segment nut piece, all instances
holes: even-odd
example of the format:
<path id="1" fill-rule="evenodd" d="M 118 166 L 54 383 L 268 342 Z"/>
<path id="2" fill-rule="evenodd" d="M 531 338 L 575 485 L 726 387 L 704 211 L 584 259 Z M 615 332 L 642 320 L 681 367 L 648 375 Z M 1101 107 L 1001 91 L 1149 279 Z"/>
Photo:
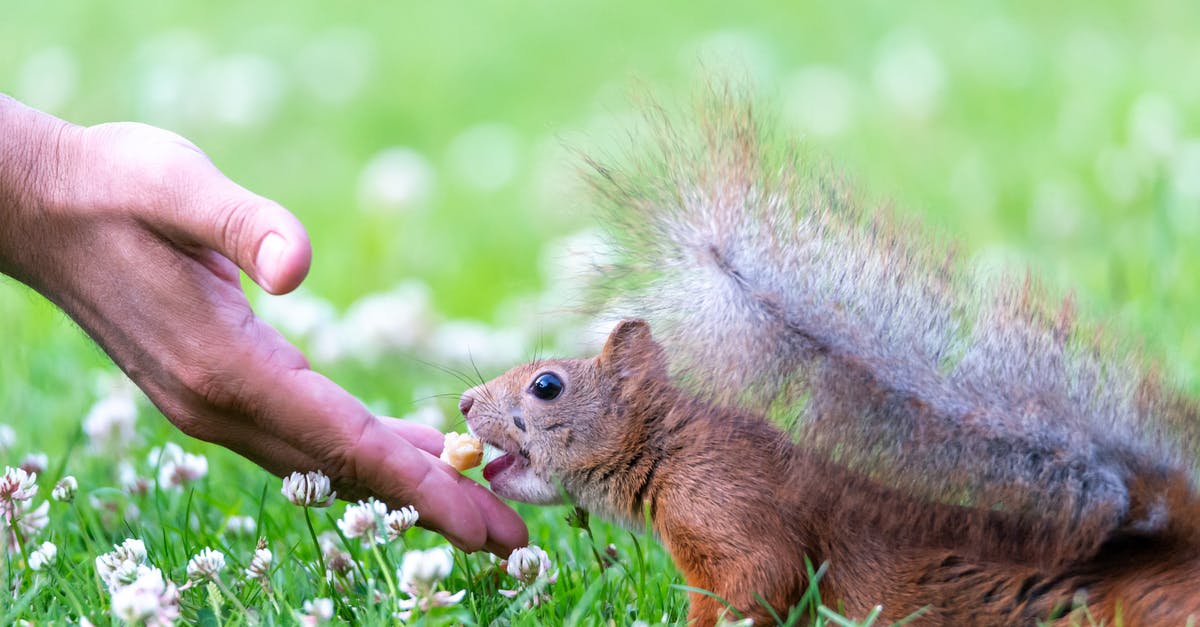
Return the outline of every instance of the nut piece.
<path id="1" fill-rule="evenodd" d="M 444 448 L 439 458 L 461 472 L 480 464 L 483 456 L 483 446 L 480 440 L 468 434 L 459 434 L 455 432 L 445 434 Z"/>

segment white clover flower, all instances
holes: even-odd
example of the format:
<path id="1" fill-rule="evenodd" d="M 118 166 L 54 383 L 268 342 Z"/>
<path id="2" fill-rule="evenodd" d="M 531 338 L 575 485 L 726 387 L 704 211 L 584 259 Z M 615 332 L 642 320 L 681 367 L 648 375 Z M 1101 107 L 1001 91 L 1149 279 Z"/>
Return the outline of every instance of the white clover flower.
<path id="1" fill-rule="evenodd" d="M 435 170 L 425 157 L 416 151 L 405 147 L 391 147 L 378 152 L 364 167 L 358 182 L 358 198 L 360 206 L 366 211 L 383 214 L 396 214 L 424 204 L 432 193 L 434 186 Z"/>
<path id="2" fill-rule="evenodd" d="M 113 616 L 125 623 L 152 626 L 171 626 L 179 617 L 180 610 L 179 605 L 180 599 L 178 590 L 174 584 L 165 578 L 159 568 L 146 568 L 131 583 L 113 591 L 111 604 Z"/>
<path id="3" fill-rule="evenodd" d="M 29 557 L 29 566 L 32 571 L 40 571 L 46 566 L 52 564 L 56 561 L 57 553 L 57 546 L 50 542 L 45 542 L 32 552 Z"/>
<path id="4" fill-rule="evenodd" d="M 177 461 L 182 458 L 183 452 L 182 448 L 177 443 L 169 442 L 161 447 L 157 446 L 153 447 L 147 455 L 146 461 L 148 466 L 156 468 L 169 461 Z"/>
<path id="5" fill-rule="evenodd" d="M 37 452 L 26 454 L 20 464 L 20 468 L 31 474 L 45 474 L 49 461 L 48 457 L 45 453 Z"/>
<path id="6" fill-rule="evenodd" d="M 129 538 L 119 545 L 115 545 L 112 552 L 98 556 L 95 561 L 97 573 L 109 590 L 113 592 L 133 582 L 150 569 L 145 565 L 147 555 L 144 543 L 140 539 Z"/>
<path id="7" fill-rule="evenodd" d="M 856 108 L 855 97 L 856 85 L 849 74 L 833 67 L 810 66 L 801 69 L 786 81 L 785 114 L 789 121 L 807 136 L 830 137 L 840 134 L 852 124 Z"/>
<path id="8" fill-rule="evenodd" d="M 31 500 L 38 490 L 36 483 L 36 473 L 30 473 L 23 469 L 6 466 L 4 475 L 0 479 L 0 502 L 7 502 L 11 503 Z"/>
<path id="9" fill-rule="evenodd" d="M 419 518 L 417 511 L 411 506 L 407 506 L 400 509 L 388 512 L 384 519 L 384 524 L 387 537 L 389 541 L 393 541 L 404 535 L 404 533 L 415 525 Z"/>
<path id="10" fill-rule="evenodd" d="M 907 117 L 920 120 L 929 119 L 940 107 L 946 82 L 944 65 L 934 49 L 918 34 L 906 31 L 895 31 L 885 36 L 873 74 L 873 81 L 875 88 L 887 103 L 897 112 Z"/>
<path id="11" fill-rule="evenodd" d="M 333 550 L 341 549 L 342 543 L 340 536 L 335 532 L 331 530 L 321 532 L 318 536 L 318 543 L 323 553 Z"/>
<path id="12" fill-rule="evenodd" d="M 230 516 L 226 523 L 225 530 L 229 534 L 237 536 L 250 536 L 254 534 L 256 530 L 256 522 L 254 518 L 249 516 L 236 515 Z"/>
<path id="13" fill-rule="evenodd" d="M 318 598 L 311 600 L 306 600 L 303 602 L 302 609 L 304 615 L 317 621 L 327 621 L 332 619 L 334 607 L 331 599 L 327 598 Z"/>
<path id="14" fill-rule="evenodd" d="M 1127 123 L 1131 146 L 1139 156 L 1149 157 L 1156 160 L 1165 158 L 1176 152 L 1180 139 L 1180 112 L 1171 99 L 1161 93 L 1146 92 L 1139 95 L 1132 105 Z"/>
<path id="15" fill-rule="evenodd" d="M 291 338 L 307 338 L 319 329 L 336 321 L 337 312 L 331 303 L 308 292 L 302 288 L 285 295 L 265 295 L 256 302 L 255 311 L 260 317 Z"/>
<path id="16" fill-rule="evenodd" d="M 242 52 L 212 57 L 206 60 L 202 69 L 193 79 L 197 97 L 204 99 L 196 112 L 204 116 L 203 121 L 238 127 L 251 127 L 259 125 L 273 118 L 282 98 L 284 81 L 282 69 L 274 59 L 258 54 Z"/>
<path id="17" fill-rule="evenodd" d="M 330 579 L 330 573 L 335 573 L 343 575 L 350 573 L 354 563 L 353 558 L 349 552 L 343 550 L 340 537 L 334 531 L 327 531 L 317 536 L 327 570 L 326 577 Z"/>
<path id="18" fill-rule="evenodd" d="M 537 545 L 530 545 L 513 551 L 505 563 L 506 572 L 520 583 L 517 590 L 499 590 L 500 594 L 511 598 L 520 593 L 521 589 L 532 585 L 539 581 L 543 581 L 547 585 L 555 583 L 557 579 L 557 572 L 551 572 L 552 564 L 547 553 Z M 529 604 L 535 606 L 549 599 L 548 595 L 539 592 L 529 599 Z"/>
<path id="19" fill-rule="evenodd" d="M 273 554 L 269 549 L 261 547 L 256 549 L 248 567 L 244 571 L 247 580 L 265 582 L 269 579 L 270 568 L 273 561 Z"/>
<path id="20" fill-rule="evenodd" d="M 52 491 L 51 496 L 54 501 L 68 502 L 73 501 L 78 489 L 78 483 L 74 476 L 68 475 L 58 481 Z"/>
<path id="21" fill-rule="evenodd" d="M 137 408 L 131 391 L 119 390 L 98 400 L 91 408 L 83 421 L 82 427 L 88 438 L 89 447 L 93 452 L 122 455 L 127 451 L 130 444 L 136 441 L 136 430 Z"/>
<path id="22" fill-rule="evenodd" d="M 520 135 L 508 125 L 496 123 L 485 123 L 469 127 L 455 137 L 448 146 L 447 155 L 450 170 L 465 184 L 486 191 L 493 191 L 510 182 L 518 171 Z"/>
<path id="23" fill-rule="evenodd" d="M 342 518 L 337 521 L 338 526 L 347 538 L 361 538 L 362 547 L 368 547 L 373 541 L 382 544 L 387 540 L 378 532 L 379 523 L 388 512 L 386 504 L 371 498 L 366 501 L 360 501 L 356 504 L 347 506 Z"/>
<path id="24" fill-rule="evenodd" d="M 70 102 L 79 84 L 79 63 L 74 55 L 62 46 L 49 46 L 33 52 L 27 56 L 16 72 L 12 93 L 31 106 L 44 111 L 61 111 L 64 105 Z"/>
<path id="25" fill-rule="evenodd" d="M 201 456 L 194 455 L 190 457 L 177 443 L 169 442 L 161 447 L 155 447 L 147 454 L 147 465 L 158 470 L 158 483 L 162 488 L 180 487 L 189 477 L 200 470 L 201 476 L 207 472 L 207 461 Z"/>
<path id="26" fill-rule="evenodd" d="M 438 584 L 449 575 L 453 566 L 451 550 L 447 547 L 424 550 L 415 550 L 405 553 L 397 573 L 399 580 L 399 588 L 410 598 L 398 600 L 397 605 L 402 611 L 398 615 L 401 620 L 408 620 L 413 608 L 418 608 L 425 612 L 434 607 L 443 607 L 457 604 L 465 596 L 465 589 L 452 593 L 437 589 Z"/>
<path id="27" fill-rule="evenodd" d="M 302 474 L 296 471 L 283 479 L 281 493 L 294 504 L 305 507 L 330 507 L 336 497 L 336 492 L 332 491 L 329 478 L 319 471 L 312 471 Z"/>
<path id="28" fill-rule="evenodd" d="M 122 560 L 129 560 L 144 563 L 147 559 L 148 555 L 143 541 L 135 538 L 128 538 L 119 545 L 114 545 L 114 551 L 110 553 Z"/>
<path id="29" fill-rule="evenodd" d="M 19 468 L 6 467 L 4 475 L 0 477 L 0 535 L 4 540 L 4 546 L 11 552 L 16 551 L 22 540 L 27 541 L 37 535 L 48 523 L 47 513 L 49 504 L 45 501 L 35 509 L 32 504 L 32 499 L 37 492 L 36 475 Z"/>
<path id="30" fill-rule="evenodd" d="M 123 460 L 117 464 L 116 475 L 116 479 L 118 484 L 123 490 L 132 495 L 144 495 L 148 493 L 152 484 L 149 478 L 139 475 L 137 471 L 133 465 L 127 461 Z"/>
<path id="31" fill-rule="evenodd" d="M 159 595 L 144 584 L 137 587 L 130 585 L 114 592 L 112 602 L 112 612 L 114 617 L 128 624 L 141 624 L 156 614 L 160 607 Z"/>
<path id="32" fill-rule="evenodd" d="M 152 567 L 145 564 L 139 564 L 128 561 L 124 561 L 116 564 L 111 572 L 107 572 L 106 586 L 111 594 L 131 584 L 151 569 Z M 96 570 L 100 571 L 100 566 L 98 562 Z M 106 575 L 101 575 L 102 579 Z"/>
<path id="33" fill-rule="evenodd" d="M 165 455 L 163 460 L 159 467 L 158 483 L 161 487 L 178 489 L 187 484 L 200 479 L 207 475 L 208 469 L 208 463 L 205 456 L 181 452 L 179 456 L 175 458 L 167 459 Z"/>
<path id="34" fill-rule="evenodd" d="M 408 621 L 411 615 L 411 610 L 415 607 L 419 607 L 424 613 L 434 607 L 447 607 L 457 604 L 464 598 L 466 589 L 453 593 L 440 590 L 430 592 L 427 596 L 421 597 L 414 596 L 407 599 L 399 599 L 396 606 L 403 610 L 395 615 L 402 621 Z"/>
<path id="35" fill-rule="evenodd" d="M 423 550 L 412 550 L 405 553 L 398 571 L 399 585 L 402 590 L 414 597 L 423 597 L 428 596 L 435 586 L 449 575 L 453 566 L 453 561 L 450 549 L 446 547 Z"/>
<path id="36" fill-rule="evenodd" d="M 465 594 L 465 589 L 452 593 L 442 590 L 437 590 L 438 584 L 449 575 L 453 566 L 452 554 L 449 547 L 424 550 L 415 550 L 405 553 L 397 573 L 399 580 L 399 588 L 410 598 L 398 600 L 397 605 L 402 611 L 398 615 L 401 620 L 407 621 L 413 608 L 418 608 L 422 611 L 427 611 L 432 608 L 449 606 L 459 603 Z"/>
<path id="37" fill-rule="evenodd" d="M 36 537 L 48 524 L 48 517 L 49 501 L 43 501 L 40 505 L 35 508 L 32 507 L 32 502 L 25 502 L 20 505 L 19 514 L 17 517 L 17 526 L 24 538 L 28 539 Z"/>
<path id="38" fill-rule="evenodd" d="M 6 424 L 0 423 L 0 453 L 6 453 L 16 443 L 16 435 L 15 431 L 10 425 Z"/>
<path id="39" fill-rule="evenodd" d="M 531 545 L 514 550 L 508 559 L 506 570 L 508 574 L 524 584 L 528 585 L 544 577 L 552 583 L 556 578 L 556 574 L 550 574 L 552 564 L 547 553 L 537 545 Z"/>
<path id="40" fill-rule="evenodd" d="M 296 52 L 297 66 L 305 69 L 294 78 L 306 89 L 306 96 L 335 109 L 349 104 L 366 87 L 371 84 L 378 66 L 376 48 L 372 40 L 363 29 L 345 26 L 335 26 L 313 34 Z"/>
<path id="41" fill-rule="evenodd" d="M 408 350 L 427 340 L 433 330 L 436 314 L 432 304 L 432 292 L 426 284 L 416 280 L 408 280 L 387 291 L 369 294 L 354 302 L 347 310 L 342 320 L 335 325 L 325 325 L 314 335 L 312 346 L 321 361 L 334 361 L 348 357 L 370 364 L 392 351 Z"/>
<path id="42" fill-rule="evenodd" d="M 186 571 L 189 581 L 201 582 L 217 580 L 221 571 L 225 568 L 226 562 L 224 554 L 211 548 L 206 547 L 196 555 L 188 562 Z"/>
<path id="43" fill-rule="evenodd" d="M 504 328 L 496 328 L 475 320 L 460 319 L 447 321 L 438 326 L 429 341 L 431 351 L 441 361 L 460 364 L 476 364 L 482 368 L 511 363 L 518 360 L 526 351 L 526 339 L 523 333 L 516 329 Z"/>

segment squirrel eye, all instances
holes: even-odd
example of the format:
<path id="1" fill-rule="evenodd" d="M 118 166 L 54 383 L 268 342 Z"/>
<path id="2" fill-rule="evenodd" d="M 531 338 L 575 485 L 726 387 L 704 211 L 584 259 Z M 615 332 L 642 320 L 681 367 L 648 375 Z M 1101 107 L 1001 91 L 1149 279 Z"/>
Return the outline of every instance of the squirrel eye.
<path id="1" fill-rule="evenodd" d="M 552 400 L 560 395 L 564 387 L 561 377 L 549 372 L 538 375 L 530 386 L 530 390 L 534 396 L 542 400 Z"/>

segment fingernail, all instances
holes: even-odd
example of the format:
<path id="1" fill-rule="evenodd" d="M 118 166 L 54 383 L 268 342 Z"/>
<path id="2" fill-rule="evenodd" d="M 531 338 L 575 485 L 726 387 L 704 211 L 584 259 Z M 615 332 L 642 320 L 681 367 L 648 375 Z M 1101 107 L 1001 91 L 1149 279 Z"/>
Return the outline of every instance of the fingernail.
<path id="1" fill-rule="evenodd" d="M 269 232 L 262 240 L 259 247 L 255 263 L 258 275 L 265 289 L 270 290 L 274 281 L 281 270 L 282 258 L 286 248 L 287 242 L 282 236 L 274 232 Z"/>

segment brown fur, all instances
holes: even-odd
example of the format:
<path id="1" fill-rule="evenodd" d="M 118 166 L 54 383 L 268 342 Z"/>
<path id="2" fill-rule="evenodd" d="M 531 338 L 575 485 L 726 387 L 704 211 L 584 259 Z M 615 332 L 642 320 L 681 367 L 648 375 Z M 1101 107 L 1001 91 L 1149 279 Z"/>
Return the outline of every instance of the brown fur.
<path id="1" fill-rule="evenodd" d="M 1029 624 L 1059 616 L 1063 622 L 1078 620 L 1085 608 L 1097 622 L 1133 624 L 1179 624 L 1200 613 L 1200 505 L 1184 472 L 1149 471 L 1129 476 L 1130 510 L 1091 544 L 1057 546 L 1059 519 L 1040 520 L 1036 514 L 975 509 L 928 500 L 853 472 L 798 444 L 762 417 L 691 398 L 672 385 L 662 350 L 643 321 L 624 321 L 614 331 L 600 356 L 590 360 L 556 360 L 523 365 L 464 394 L 467 422 L 487 443 L 527 456 L 532 473 L 544 482 L 558 484 L 577 503 L 599 514 L 636 524 L 647 506 L 655 529 L 690 585 L 716 593 L 759 624 L 772 620 L 760 598 L 782 615 L 800 599 L 808 584 L 805 558 L 830 568 L 818 585 L 824 603 L 859 618 L 881 603 L 883 619 L 896 620 L 920 612 L 917 624 Z M 543 371 L 561 374 L 566 384 L 560 397 L 546 401 L 529 394 L 530 381 Z M 693 594 L 690 618 L 699 625 L 714 624 L 724 607 L 710 596 Z M 525 429 L 512 427 L 518 417 Z"/>

